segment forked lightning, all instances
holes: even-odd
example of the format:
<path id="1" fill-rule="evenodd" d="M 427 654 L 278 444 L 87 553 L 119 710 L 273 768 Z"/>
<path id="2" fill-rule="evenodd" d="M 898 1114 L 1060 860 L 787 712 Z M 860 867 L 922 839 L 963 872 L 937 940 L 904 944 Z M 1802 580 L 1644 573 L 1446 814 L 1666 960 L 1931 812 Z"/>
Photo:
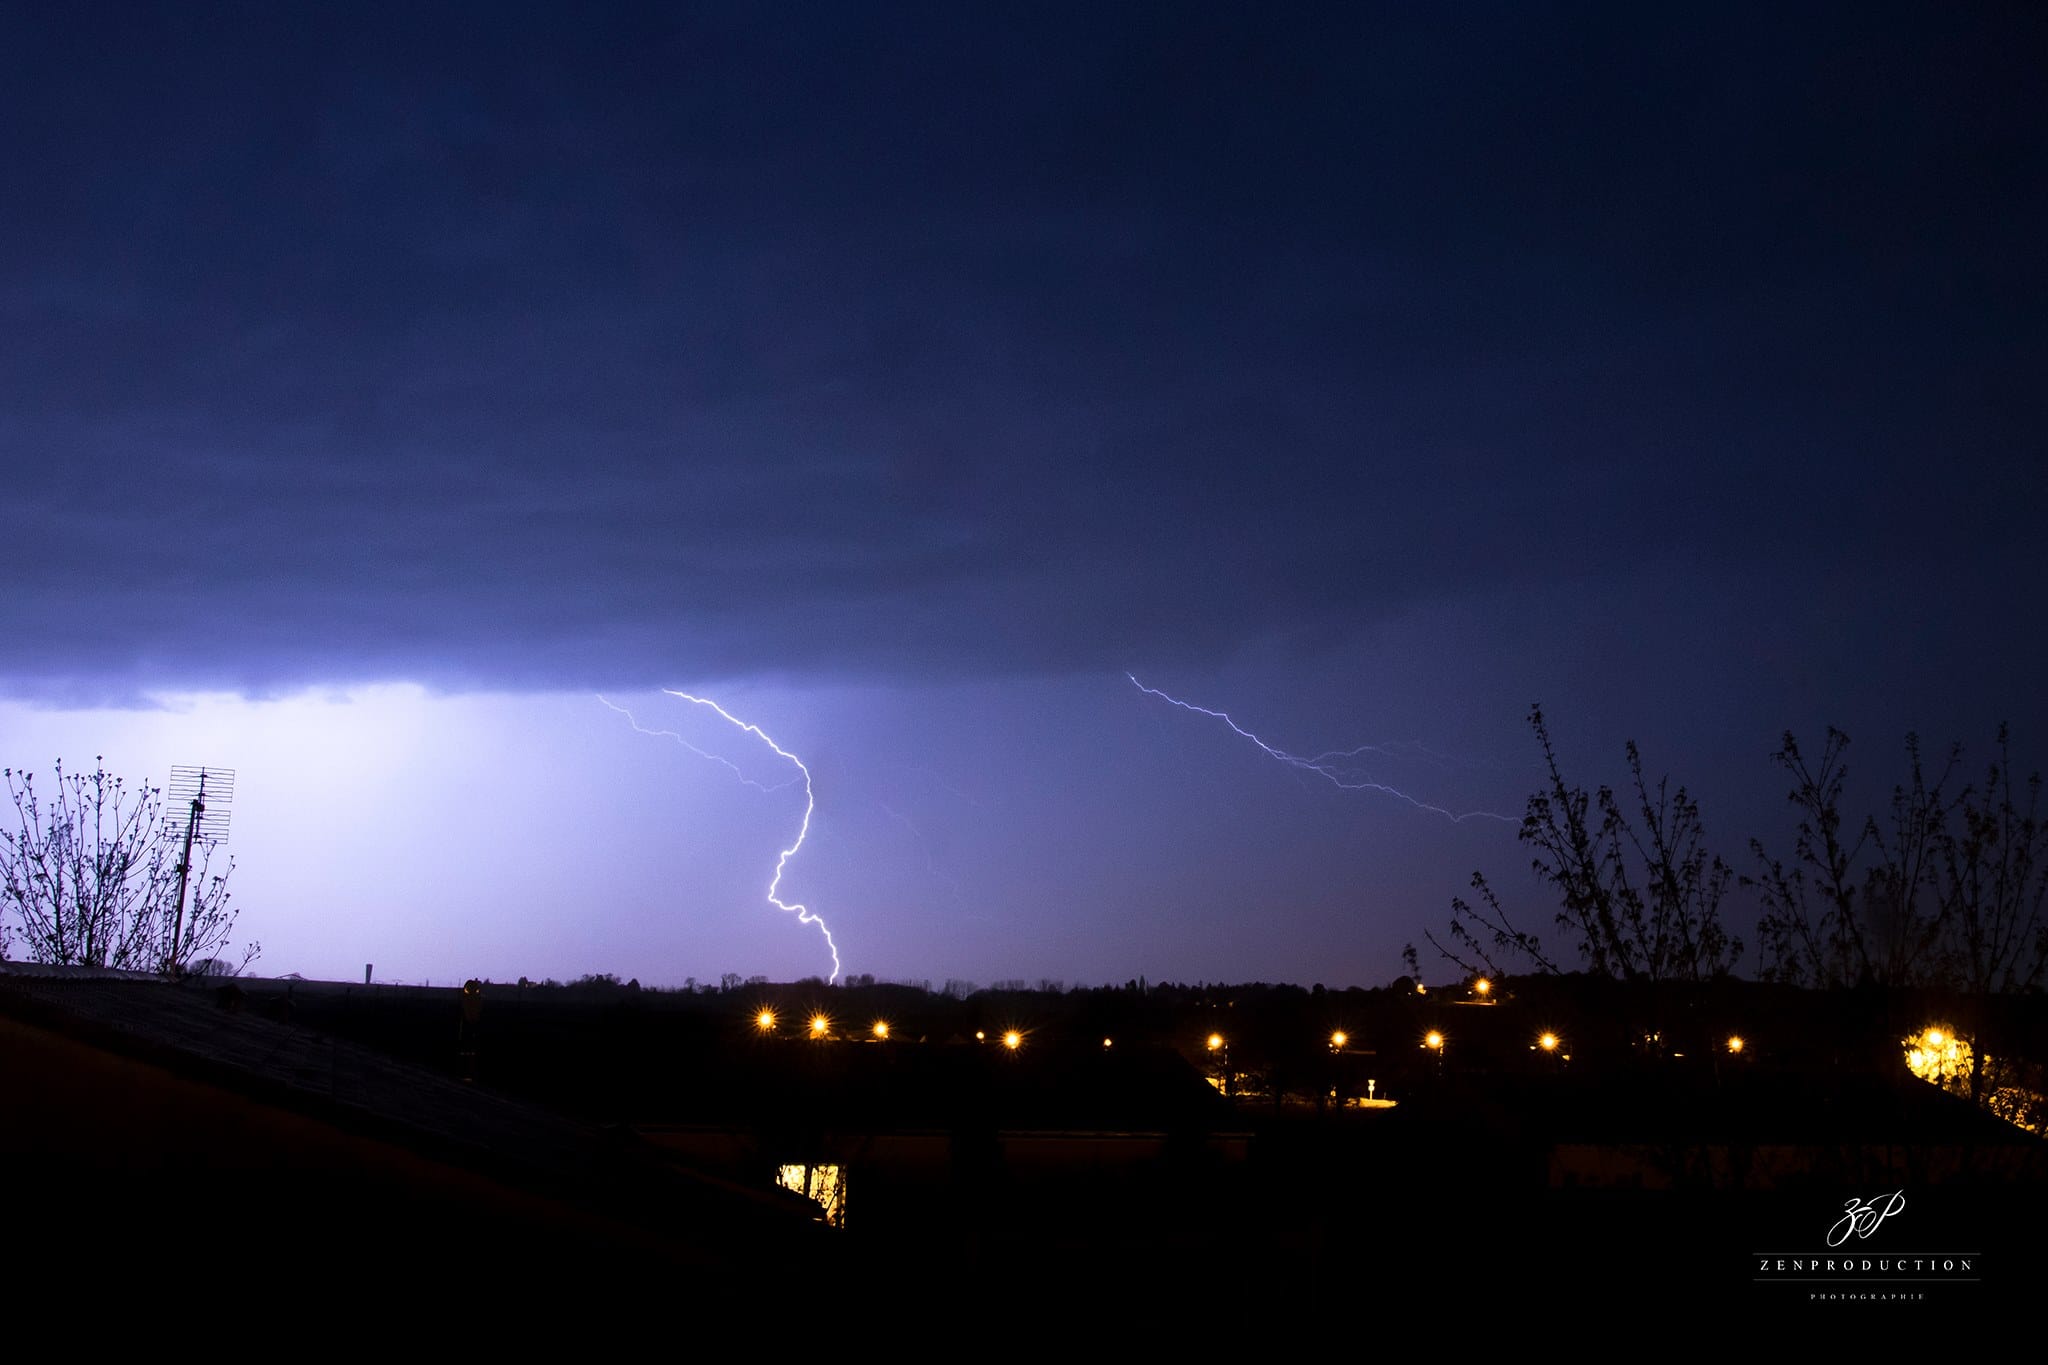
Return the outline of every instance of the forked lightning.
<path id="1" fill-rule="evenodd" d="M 669 695 L 710 709 L 726 722 L 766 743 L 776 755 L 794 765 L 803 783 L 806 804 L 796 839 L 780 853 L 765 898 L 779 910 L 795 915 L 800 923 L 817 926 L 826 943 L 833 962 L 830 980 L 836 981 L 842 967 L 835 940 L 823 919 L 801 903 L 784 902 L 777 894 L 787 862 L 803 847 L 815 808 L 815 797 L 810 770 L 796 755 L 784 749 L 757 726 L 734 717 L 714 700 L 672 689 L 663 689 Z M 732 760 L 696 747 L 674 731 L 644 729 L 632 713 L 600 696 L 601 703 L 625 716 L 638 733 L 671 738 L 698 755 L 727 766 L 743 783 L 765 792 L 780 790 L 788 781 L 771 788 L 749 778 Z"/>

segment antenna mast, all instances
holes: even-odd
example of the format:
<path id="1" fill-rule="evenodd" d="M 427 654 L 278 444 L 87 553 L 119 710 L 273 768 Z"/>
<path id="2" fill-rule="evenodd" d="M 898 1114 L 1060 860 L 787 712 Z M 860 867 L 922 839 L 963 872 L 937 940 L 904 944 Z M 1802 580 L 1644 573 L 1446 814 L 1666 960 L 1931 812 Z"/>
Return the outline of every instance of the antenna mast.
<path id="1" fill-rule="evenodd" d="M 171 810 L 184 803 L 182 854 L 176 869 L 178 876 L 177 904 L 170 950 L 163 969 L 168 973 L 177 970 L 182 946 L 182 925 L 194 842 L 214 848 L 227 840 L 235 776 L 234 770 L 174 765 L 166 792 Z M 179 818 L 166 814 L 165 832 L 178 833 Z"/>

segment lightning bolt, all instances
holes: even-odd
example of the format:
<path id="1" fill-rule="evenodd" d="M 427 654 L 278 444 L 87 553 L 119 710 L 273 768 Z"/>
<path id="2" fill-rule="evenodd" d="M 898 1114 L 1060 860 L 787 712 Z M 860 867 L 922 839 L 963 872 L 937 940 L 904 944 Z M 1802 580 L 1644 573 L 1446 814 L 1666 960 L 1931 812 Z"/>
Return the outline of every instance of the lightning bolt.
<path id="1" fill-rule="evenodd" d="M 651 729 L 642 726 L 631 711 L 610 701 L 600 693 L 597 698 L 602 704 L 626 718 L 630 726 L 636 733 L 659 738 L 669 738 L 699 757 L 718 763 L 728 768 L 741 783 L 764 793 L 779 791 L 798 781 L 799 777 L 792 777 L 771 787 L 749 778 L 736 763 L 723 755 L 712 753 L 700 748 L 675 731 Z"/>
<path id="2" fill-rule="evenodd" d="M 1459 813 L 1419 799 L 1390 785 L 1361 777 L 1341 764 L 1367 753 L 1392 756 L 1392 751 L 1384 746 L 1363 745 L 1347 750 L 1332 750 L 1307 758 L 1276 747 L 1237 723 L 1227 712 L 1198 706 L 1141 683 L 1134 675 L 1127 673 L 1126 678 L 1141 692 L 1182 709 L 1219 720 L 1275 760 L 1290 767 L 1317 774 L 1343 790 L 1372 790 L 1397 798 L 1424 812 L 1443 816 L 1455 824 L 1478 818 L 1516 824 L 1512 817 L 1484 810 Z"/>
<path id="3" fill-rule="evenodd" d="M 795 915 L 800 923 L 817 926 L 826 943 L 834 965 L 829 980 L 836 981 L 842 966 L 834 937 L 822 918 L 801 903 L 784 902 L 777 894 L 787 863 L 801 849 L 809 833 L 816 802 L 811 772 L 797 756 L 783 748 L 757 726 L 734 717 L 714 700 L 672 689 L 663 689 L 669 695 L 710 709 L 726 722 L 764 742 L 778 756 L 795 766 L 799 775 L 771 788 L 749 778 L 732 760 L 699 748 L 674 731 L 645 729 L 630 712 L 600 695 L 598 701 L 625 716 L 637 733 L 670 738 L 704 758 L 723 764 L 743 783 L 763 792 L 779 791 L 800 779 L 804 785 L 805 807 L 796 839 L 780 852 L 766 895 L 767 901 L 781 911 Z"/>

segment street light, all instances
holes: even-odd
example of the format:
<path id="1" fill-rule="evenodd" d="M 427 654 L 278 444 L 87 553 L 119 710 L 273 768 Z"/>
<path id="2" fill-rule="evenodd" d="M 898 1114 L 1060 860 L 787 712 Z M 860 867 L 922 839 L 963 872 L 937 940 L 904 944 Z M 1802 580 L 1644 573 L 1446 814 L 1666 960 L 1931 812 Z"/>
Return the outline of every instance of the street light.
<path id="1" fill-rule="evenodd" d="M 1489 979 L 1479 978 L 1474 984 L 1473 990 L 1482 998 L 1488 997 L 1492 989 L 1492 984 Z"/>
<path id="2" fill-rule="evenodd" d="M 1337 1030 L 1332 1033 L 1330 1040 L 1333 1050 L 1341 1050 L 1348 1044 L 1348 1036 L 1343 1030 Z"/>
<path id="3" fill-rule="evenodd" d="M 755 1021 L 758 1030 L 763 1033 L 772 1033 L 776 1026 L 776 1016 L 773 1010 L 764 1008 L 758 1014 Z"/>
<path id="4" fill-rule="evenodd" d="M 1209 1082 L 1221 1093 L 1227 1095 L 1231 1093 L 1232 1076 L 1230 1070 L 1226 1040 L 1220 1033 L 1212 1033 L 1207 1037 L 1205 1045 L 1214 1060 L 1212 1064 L 1213 1072 Z"/>
<path id="5" fill-rule="evenodd" d="M 1744 1050 L 1745 1040 L 1739 1035 L 1732 1035 L 1727 1039 L 1726 1048 L 1732 1054 L 1739 1054 Z"/>
<path id="6" fill-rule="evenodd" d="M 1022 1039 L 1021 1033 L 1015 1030 L 1005 1032 L 1002 1041 L 1005 1048 L 1014 1051 L 1020 1048 Z"/>
<path id="7" fill-rule="evenodd" d="M 1441 1054 L 1445 1042 L 1444 1037 L 1440 1032 L 1432 1030 L 1424 1038 L 1424 1047 Z"/>
<path id="8" fill-rule="evenodd" d="M 1559 1045 L 1559 1039 L 1554 1033 L 1544 1032 L 1537 1041 L 1537 1046 L 1547 1052 L 1555 1052 Z"/>
<path id="9" fill-rule="evenodd" d="M 830 1028 L 830 1020 L 827 1015 L 820 1013 L 812 1016 L 810 1023 L 810 1033 L 815 1038 L 821 1038 L 827 1035 Z"/>
<path id="10" fill-rule="evenodd" d="M 886 1040 L 890 1033 L 890 1027 L 887 1022 L 877 1020 L 873 1026 L 873 1034 L 879 1040 Z"/>

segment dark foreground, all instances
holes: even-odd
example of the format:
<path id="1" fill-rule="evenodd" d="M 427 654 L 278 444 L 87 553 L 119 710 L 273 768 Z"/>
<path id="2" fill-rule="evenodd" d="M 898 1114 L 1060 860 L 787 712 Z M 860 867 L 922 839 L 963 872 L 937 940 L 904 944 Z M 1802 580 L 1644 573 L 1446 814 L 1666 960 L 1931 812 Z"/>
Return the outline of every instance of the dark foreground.
<path id="1" fill-rule="evenodd" d="M 304 984 L 217 989 L 133 979 L 20 973 L 0 978 L 0 1069 L 11 1185 L 8 1282 L 26 1302 L 118 1303 L 181 1322 L 248 1314 L 364 1324 L 406 1305 L 452 1322 L 766 1311 L 844 1323 L 873 1313 L 990 1313 L 1019 1326 L 1088 1314 L 1141 1333 L 1310 1324 L 1370 1335 L 1406 1324 L 1456 1331 L 1469 1315 L 1515 1310 L 1532 1331 L 1560 1330 L 1587 1313 L 1672 1310 L 1721 1326 L 1790 1314 L 1820 1320 L 2007 1308 L 2027 1300 L 2048 1264 L 2033 1235 L 2048 1207 L 2044 1144 L 1908 1076 L 1879 1069 L 1634 1065 L 1456 1069 L 1346 1048 L 1401 1097 L 1393 1108 L 1349 1104 L 1351 1081 L 1225 1099 L 1203 1054 L 1135 1036 L 1115 1048 L 1042 1029 L 1015 1052 L 965 1032 L 880 1039 L 764 1037 L 731 1009 L 622 1023 L 616 1000 L 569 1004 L 465 1030 L 458 995 L 328 996 Z M 832 1170 L 845 1199 L 832 1211 L 777 1184 L 788 1170 Z"/>

